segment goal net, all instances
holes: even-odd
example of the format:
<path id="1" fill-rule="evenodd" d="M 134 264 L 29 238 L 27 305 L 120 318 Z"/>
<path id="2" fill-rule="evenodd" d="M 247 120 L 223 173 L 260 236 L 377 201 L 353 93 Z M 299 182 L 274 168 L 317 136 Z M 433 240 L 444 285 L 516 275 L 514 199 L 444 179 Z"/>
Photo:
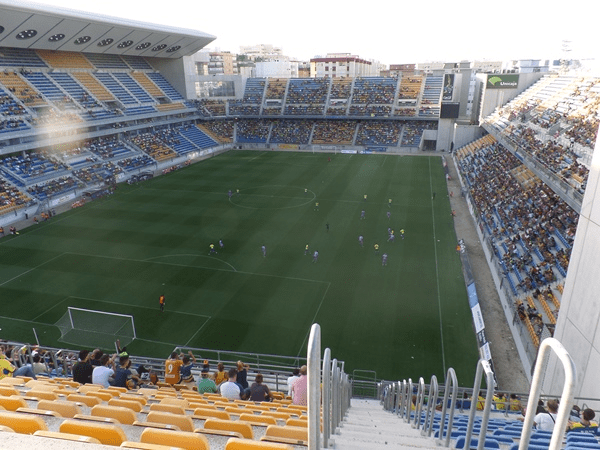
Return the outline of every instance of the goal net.
<path id="1" fill-rule="evenodd" d="M 60 329 L 61 335 L 59 341 L 67 343 L 90 348 L 113 349 L 115 340 L 119 339 L 122 347 L 127 345 L 136 338 L 134 319 L 132 315 L 119 314 L 108 312 L 69 307 L 66 313 L 54 324 Z"/>

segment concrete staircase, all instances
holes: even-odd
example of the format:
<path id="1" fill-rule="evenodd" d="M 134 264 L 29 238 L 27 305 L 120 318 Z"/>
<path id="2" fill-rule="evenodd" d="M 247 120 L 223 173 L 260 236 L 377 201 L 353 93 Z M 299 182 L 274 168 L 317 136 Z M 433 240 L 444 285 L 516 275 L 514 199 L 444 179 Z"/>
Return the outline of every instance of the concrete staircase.
<path id="1" fill-rule="evenodd" d="M 420 430 L 413 429 L 412 426 L 394 414 L 384 411 L 378 400 L 353 398 L 347 415 L 337 433 L 332 435 L 333 442 L 327 448 L 343 450 L 416 449 L 440 449 L 435 444 L 434 439 L 421 436 Z"/>

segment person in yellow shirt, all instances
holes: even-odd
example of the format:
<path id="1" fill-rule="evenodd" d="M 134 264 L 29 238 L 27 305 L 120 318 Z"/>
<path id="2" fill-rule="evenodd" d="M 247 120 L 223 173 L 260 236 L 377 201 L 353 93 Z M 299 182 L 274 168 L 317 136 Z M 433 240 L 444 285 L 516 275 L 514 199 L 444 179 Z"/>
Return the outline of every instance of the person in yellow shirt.
<path id="1" fill-rule="evenodd" d="M 180 381 L 180 369 L 183 364 L 183 361 L 179 359 L 177 352 L 173 352 L 170 357 L 165 363 L 165 382 L 171 384 L 178 384 Z"/>

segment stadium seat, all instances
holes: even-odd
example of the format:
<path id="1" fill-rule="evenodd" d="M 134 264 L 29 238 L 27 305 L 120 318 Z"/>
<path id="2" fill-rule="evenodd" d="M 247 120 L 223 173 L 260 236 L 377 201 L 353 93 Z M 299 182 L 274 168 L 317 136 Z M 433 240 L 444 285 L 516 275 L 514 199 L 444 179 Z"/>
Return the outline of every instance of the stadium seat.
<path id="1" fill-rule="evenodd" d="M 105 405 L 95 405 L 91 410 L 91 415 L 99 417 L 116 419 L 119 423 L 123 424 L 132 425 L 137 419 L 136 413 L 133 410 L 126 407 Z"/>
<path id="2" fill-rule="evenodd" d="M 90 391 L 86 393 L 86 395 L 92 397 L 96 397 L 103 401 L 107 402 L 114 397 L 110 394 L 105 392 L 92 391 Z"/>
<path id="3" fill-rule="evenodd" d="M 9 427 L 4 425 L 0 425 L 0 431 L 5 432 L 10 432 L 14 433 L 15 431 L 13 429 Z"/>
<path id="4" fill-rule="evenodd" d="M 93 384 L 87 384 L 80 386 L 77 390 L 79 393 L 84 394 L 91 391 L 97 391 L 103 388 L 101 385 Z"/>
<path id="5" fill-rule="evenodd" d="M 135 421 L 132 426 L 142 427 L 147 428 L 147 427 L 163 429 L 168 430 L 181 431 L 181 429 L 177 426 L 169 424 L 166 424 L 154 422 L 149 422 Z"/>
<path id="6" fill-rule="evenodd" d="M 288 444 L 280 443 L 275 443 L 260 441 L 249 440 L 247 439 L 230 438 L 225 446 L 225 450 L 291 450 L 294 448 Z"/>
<path id="7" fill-rule="evenodd" d="M 47 438 L 57 439 L 71 441 L 83 442 L 85 443 L 102 444 L 98 439 L 88 436 L 83 436 L 75 434 L 66 433 L 49 431 L 39 430 L 33 433 L 34 436 L 39 436 Z"/>
<path id="8" fill-rule="evenodd" d="M 59 427 L 59 432 L 92 437 L 100 441 L 100 443 L 107 445 L 119 446 L 123 442 L 127 440 L 124 432 L 118 425 L 97 423 L 89 421 L 82 421 L 70 419 L 66 419 Z"/>
<path id="9" fill-rule="evenodd" d="M 209 444 L 207 438 L 199 433 L 180 431 L 179 432 L 152 428 L 147 428 L 141 433 L 140 442 L 154 444 L 183 448 L 187 450 L 209 450 Z"/>
<path id="10" fill-rule="evenodd" d="M 15 395 L 13 395 L 8 397 L 4 397 L 0 396 L 0 406 L 4 408 L 5 410 L 10 411 L 15 411 L 21 407 L 27 408 L 29 406 L 23 397 Z"/>
<path id="11" fill-rule="evenodd" d="M 170 413 L 184 415 L 185 411 L 184 407 L 172 404 L 154 403 L 150 405 L 150 411 L 157 411 L 168 412 Z"/>
<path id="12" fill-rule="evenodd" d="M 201 419 L 216 418 L 226 420 L 231 420 L 230 414 L 228 412 L 215 409 L 201 407 L 194 410 L 193 417 Z"/>
<path id="13" fill-rule="evenodd" d="M 96 405 L 101 403 L 102 401 L 100 398 L 91 396 L 76 394 L 71 394 L 67 396 L 67 400 L 69 401 L 76 402 L 84 404 L 89 407 L 92 407 Z"/>
<path id="14" fill-rule="evenodd" d="M 14 432 L 22 434 L 32 434 L 36 431 L 41 430 L 48 430 L 45 421 L 40 417 L 16 412 L 0 411 L 0 425 L 6 426 L 12 429 Z"/>
<path id="15" fill-rule="evenodd" d="M 297 419 L 291 418 L 287 420 L 286 421 L 286 426 L 304 427 L 308 427 L 308 420 L 302 419 Z"/>
<path id="16" fill-rule="evenodd" d="M 20 377 L 7 377 L 0 379 L 0 385 L 21 386 L 25 385 L 25 384 L 24 380 Z"/>
<path id="17" fill-rule="evenodd" d="M 191 416 L 182 415 L 159 411 L 149 411 L 146 421 L 150 422 L 154 422 L 174 425 L 179 427 L 182 431 L 193 432 L 194 430 L 193 422 Z"/>
<path id="18" fill-rule="evenodd" d="M 140 450 L 178 450 L 183 447 L 176 447 L 169 445 L 164 445 L 148 443 L 137 442 L 131 441 L 124 441 L 120 446 L 120 448 L 128 448 Z"/>
<path id="19" fill-rule="evenodd" d="M 287 443 L 295 443 L 301 445 L 306 445 L 308 441 L 308 428 L 301 427 L 271 425 L 267 429 L 265 435 L 260 439 L 267 441 L 275 441 Z"/>
<path id="20" fill-rule="evenodd" d="M 69 401 L 58 401 L 40 400 L 38 403 L 38 409 L 42 410 L 53 411 L 59 413 L 61 417 L 69 418 L 73 418 L 77 414 L 81 414 L 82 412 L 80 407 L 76 403 Z"/>
<path id="21" fill-rule="evenodd" d="M 235 406 L 227 406 L 226 408 L 225 406 L 225 411 L 231 414 L 238 415 L 239 415 L 250 412 L 252 411 L 248 411 L 246 408 L 242 408 Z"/>
<path id="22" fill-rule="evenodd" d="M 34 389 L 36 390 L 31 390 L 25 393 L 25 397 L 28 398 L 32 398 L 48 400 L 58 400 L 58 395 L 53 392 L 49 391 L 40 390 Z"/>
<path id="23" fill-rule="evenodd" d="M 163 405 L 163 404 L 170 405 L 175 405 L 180 407 L 184 409 L 188 407 L 190 405 L 189 404 L 188 400 L 179 398 L 165 397 L 160 400 L 160 404 Z"/>
<path id="24" fill-rule="evenodd" d="M 143 406 L 147 404 L 147 400 L 143 395 L 133 394 L 124 394 L 119 397 L 120 400 L 135 401 L 139 403 Z"/>
<path id="25" fill-rule="evenodd" d="M 277 425 L 277 421 L 274 417 L 268 416 L 264 416 L 256 415 L 249 413 L 251 414 L 240 414 L 239 420 L 247 422 L 255 426 L 260 426 Z"/>
<path id="26" fill-rule="evenodd" d="M 143 408 L 143 404 L 135 400 L 122 399 L 124 398 L 114 398 L 108 401 L 108 406 L 116 406 L 128 408 L 137 413 L 141 412 Z"/>
<path id="27" fill-rule="evenodd" d="M 0 385 L 0 396 L 6 396 L 19 395 L 19 391 L 18 391 L 12 386 L 7 385 L 5 386 Z"/>
<path id="28" fill-rule="evenodd" d="M 225 420 L 215 419 L 211 418 L 206 420 L 204 424 L 204 429 L 210 430 L 214 430 L 231 431 L 240 433 L 244 438 L 250 439 L 254 439 L 252 428 L 250 423 L 244 422 L 240 420 L 235 421 L 231 420 Z"/>
<path id="29" fill-rule="evenodd" d="M 298 412 L 290 412 L 292 413 L 285 412 L 275 411 L 277 412 L 271 411 L 263 411 L 262 410 L 261 415 L 267 415 L 273 417 L 277 419 L 287 420 L 288 419 L 293 417 L 291 416 L 298 416 L 301 414 Z"/>

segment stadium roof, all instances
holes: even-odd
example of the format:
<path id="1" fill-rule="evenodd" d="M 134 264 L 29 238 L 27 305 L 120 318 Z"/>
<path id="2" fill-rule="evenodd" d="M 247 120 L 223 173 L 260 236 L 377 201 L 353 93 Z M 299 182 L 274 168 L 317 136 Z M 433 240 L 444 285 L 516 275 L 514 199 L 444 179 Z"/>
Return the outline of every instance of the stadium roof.
<path id="1" fill-rule="evenodd" d="M 212 35 L 194 30 L 152 24 L 40 4 L 18 0 L 0 0 L 0 47 L 56 50 L 78 52 L 118 54 L 170 58 L 176 59 L 186 55 L 192 55 L 217 38 Z"/>

